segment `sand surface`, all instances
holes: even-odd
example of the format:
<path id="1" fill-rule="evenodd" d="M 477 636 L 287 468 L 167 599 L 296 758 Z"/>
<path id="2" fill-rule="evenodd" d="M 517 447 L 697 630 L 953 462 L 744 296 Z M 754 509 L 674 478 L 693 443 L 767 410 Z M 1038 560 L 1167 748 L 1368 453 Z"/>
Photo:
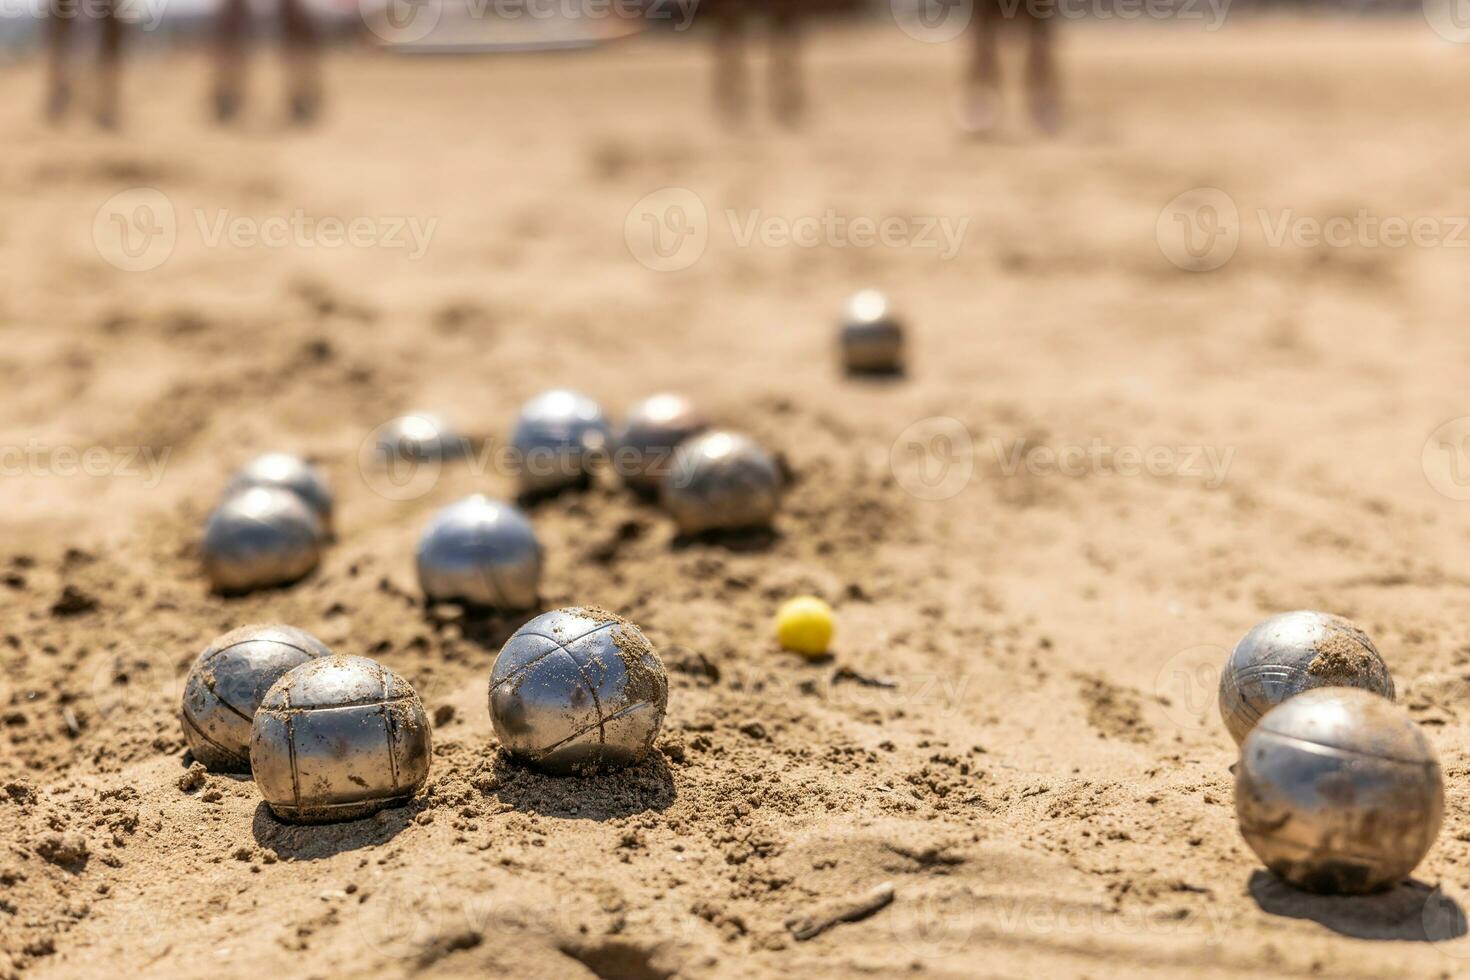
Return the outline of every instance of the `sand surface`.
<path id="1" fill-rule="evenodd" d="M 1066 26 L 1070 130 L 1043 140 L 1016 117 L 994 141 L 960 141 L 949 116 L 962 51 L 877 28 L 818 37 L 812 55 L 813 115 L 806 130 L 725 132 L 708 117 L 704 48 L 652 39 L 577 57 L 425 62 L 341 53 L 328 66 L 329 118 L 307 133 L 282 129 L 275 61 L 260 59 L 246 122 L 228 133 L 204 125 L 204 68 L 183 57 L 134 64 L 122 135 L 41 126 L 39 65 L 5 68 L 0 116 L 0 446 L 8 447 L 0 504 L 0 975 L 61 976 L 896 976 L 1446 975 L 1470 969 L 1461 903 L 1470 884 L 1470 818 L 1463 793 L 1470 742 L 1470 508 L 1434 430 L 1469 411 L 1465 213 L 1470 57 L 1414 21 L 1351 26 L 1238 20 L 1221 30 Z M 661 388 L 690 392 L 716 417 L 782 451 L 797 477 L 773 537 L 678 543 L 667 519 L 607 483 L 534 509 L 548 553 L 545 606 L 598 604 L 641 624 L 669 664 L 670 710 L 656 757 L 634 771 L 583 780 L 539 778 L 500 758 L 486 712 L 486 683 L 498 647 L 522 620 L 424 609 L 412 574 L 415 537 L 435 509 L 469 492 L 510 493 L 510 479 L 486 465 L 448 467 L 406 499 L 358 462 L 367 434 L 405 409 L 438 409 L 495 446 L 524 398 L 569 383 L 618 410 Z M 1449 791 L 1444 831 L 1412 883 L 1374 899 L 1310 899 L 1273 882 L 1236 833 L 1231 745 L 1214 711 L 1214 669 L 1237 638 L 1265 615 L 1295 607 L 1333 610 L 1369 630 L 1443 760 Z M 408 676 L 437 720 L 432 777 L 414 805 L 346 826 L 293 829 L 274 822 L 248 779 L 190 779 L 175 710 L 187 665 L 220 632 L 260 620 L 292 623 Z M 201 524 L 235 465 L 269 448 L 318 458 L 339 491 L 339 537 L 317 574 L 295 588 L 228 600 L 209 595 L 196 554 Z M 889 289 L 912 321 L 912 371 L 900 382 L 847 382 L 835 370 L 831 319 L 844 295 L 864 284 Z M 919 247 L 805 247 L 741 242 L 753 214 L 791 222 L 827 214 L 970 221 L 957 255 Z M 201 228 L 287 217 L 433 221 L 428 249 L 211 243 Z M 1239 211 L 1239 249 L 1215 272 L 1181 272 L 1157 241 L 1164 206 L 1195 187 L 1221 188 Z M 685 270 L 658 273 L 633 258 L 641 198 L 668 186 L 689 189 L 706 210 L 707 250 Z M 158 190 L 177 217 L 174 250 L 152 271 L 125 272 L 102 260 L 110 197 L 142 186 Z M 1281 214 L 1322 221 L 1359 212 L 1439 221 L 1442 247 L 1271 245 Z M 769 618 L 781 598 L 821 594 L 841 613 L 835 660 L 810 664 L 775 648 Z M 855 901 L 888 882 L 894 900 L 870 917 L 798 942 L 784 923 Z M 67 452 L 97 447 L 96 475 L 73 474 Z M 1061 453 L 1067 473 L 1038 456 L 1013 466 L 1017 446 Z"/>

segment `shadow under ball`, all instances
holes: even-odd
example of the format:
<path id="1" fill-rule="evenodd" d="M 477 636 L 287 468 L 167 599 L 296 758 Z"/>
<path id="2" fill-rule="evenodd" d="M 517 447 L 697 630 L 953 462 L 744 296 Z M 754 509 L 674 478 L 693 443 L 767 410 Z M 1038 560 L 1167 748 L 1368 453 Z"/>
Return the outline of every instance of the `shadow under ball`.
<path id="1" fill-rule="evenodd" d="M 672 467 L 661 485 L 661 502 L 684 534 L 769 526 L 779 509 L 782 478 L 775 460 L 751 438 L 724 431 L 714 431 L 689 439 L 676 451 Z"/>
<path id="2" fill-rule="evenodd" d="M 327 537 L 333 533 L 334 509 L 334 497 L 326 480 L 319 470 L 298 456 L 284 453 L 270 453 L 256 458 L 240 470 L 227 486 L 223 496 L 227 498 L 246 489 L 261 487 L 284 489 L 298 495 L 314 511 Z"/>
<path id="3" fill-rule="evenodd" d="M 527 402 L 521 411 L 512 438 L 512 446 L 520 461 L 519 485 L 522 493 L 546 493 L 579 484 L 590 475 L 595 462 L 610 449 L 612 441 L 611 427 L 601 407 L 592 399 L 574 391 L 558 389 L 546 392 Z"/>
<path id="4" fill-rule="evenodd" d="M 216 592 L 241 592 L 293 583 L 311 572 L 319 563 L 323 529 L 316 515 L 300 497 L 288 490 L 258 486 L 237 492 L 225 500 L 208 518 L 201 548 L 205 572 Z"/>
<path id="5" fill-rule="evenodd" d="M 904 329 L 883 293 L 865 289 L 849 299 L 843 309 L 840 342 L 844 366 L 849 373 L 898 373 L 904 367 Z"/>
<path id="6" fill-rule="evenodd" d="M 356 819 L 409 800 L 426 780 L 430 766 L 432 742 L 430 724 L 420 699 L 405 680 L 375 661 L 360 657 L 335 656 L 315 659 L 288 672 L 269 690 L 254 719 L 250 751 L 253 776 L 262 796 L 278 819 L 296 823 L 323 823 Z"/>
<path id="7" fill-rule="evenodd" d="M 448 506 L 435 515 L 421 537 L 416 560 L 419 583 L 429 601 L 461 600 L 477 605 L 505 609 L 526 609 L 538 604 L 544 554 L 530 521 L 514 506 L 477 495 Z"/>
<path id="8" fill-rule="evenodd" d="M 660 729 L 666 711 L 668 691 L 667 676 L 661 658 L 639 628 L 624 620 L 599 610 L 575 608 L 548 612 L 528 622 L 507 641 L 496 660 L 489 686 L 489 709 L 497 737 L 514 758 L 555 776 L 636 763 L 647 754 Z"/>
<path id="9" fill-rule="evenodd" d="M 249 772 L 251 723 L 268 690 L 287 672 L 315 658 L 333 655 L 327 646 L 305 631 L 284 625 L 251 625 L 231 631 L 218 638 L 196 658 L 187 678 L 181 706 L 181 720 L 185 738 L 193 757 L 213 772 Z"/>
<path id="10" fill-rule="evenodd" d="M 1431 746 L 1406 711 L 1378 695 L 1354 688 L 1322 688 L 1302 693 L 1269 712 L 1246 738 L 1236 773 L 1236 810 L 1242 836 L 1267 867 L 1294 886 L 1321 893 L 1361 894 L 1390 887 L 1409 875 L 1430 849 L 1440 829 L 1444 800 L 1442 775 Z"/>
<path id="11" fill-rule="evenodd" d="M 1368 635 L 1350 621 L 1334 615 L 1311 611 L 1296 611 L 1269 617 L 1246 634 L 1231 653 L 1220 678 L 1219 703 L 1222 719 L 1236 742 L 1241 743 L 1261 717 L 1277 705 L 1309 689 L 1336 686 L 1362 688 L 1392 700 L 1396 693 L 1388 668 Z"/>
<path id="12" fill-rule="evenodd" d="M 641 401 L 630 410 L 617 436 L 615 459 L 619 473 L 625 484 L 636 490 L 648 492 L 656 490 L 661 480 L 671 470 L 673 454 L 680 444 L 709 428 L 709 420 L 687 398 L 676 394 L 659 394 Z"/>

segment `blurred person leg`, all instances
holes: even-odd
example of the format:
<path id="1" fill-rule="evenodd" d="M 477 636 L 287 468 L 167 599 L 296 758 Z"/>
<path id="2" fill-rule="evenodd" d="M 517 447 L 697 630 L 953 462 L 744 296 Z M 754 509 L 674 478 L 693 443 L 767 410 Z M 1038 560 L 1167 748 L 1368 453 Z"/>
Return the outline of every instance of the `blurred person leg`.
<path id="1" fill-rule="evenodd" d="M 213 106 L 216 119 L 221 122 L 229 122 L 237 116 L 242 105 L 246 55 L 250 25 L 250 10 L 248 0 L 224 0 L 216 25 L 216 78 L 213 96 Z"/>
<path id="2" fill-rule="evenodd" d="M 1029 46 L 1026 74 L 1027 95 L 1031 113 L 1037 125 L 1047 133 L 1055 133 L 1062 128 L 1062 108 L 1055 52 L 1055 17 L 1037 14 L 1027 7 Z"/>
<path id="3" fill-rule="evenodd" d="M 76 0 L 49 0 L 46 17 L 46 31 L 48 78 L 45 110 L 47 118 L 53 122 L 59 122 L 64 116 L 71 100 L 71 90 L 67 58 L 68 40 L 77 10 Z"/>
<path id="4" fill-rule="evenodd" d="M 320 68 L 320 39 L 316 26 L 301 0 L 281 0 L 281 15 L 289 81 L 289 107 L 292 120 L 298 123 L 311 122 L 318 115 L 321 99 Z"/>
<path id="5" fill-rule="evenodd" d="M 971 27 L 972 52 L 960 108 L 960 124 L 967 133 L 982 135 L 990 133 L 1000 124 L 1003 108 L 1000 86 L 999 37 L 1005 21 L 1001 0 L 977 0 L 974 21 Z"/>
<path id="6" fill-rule="evenodd" d="M 800 122 L 805 112 L 805 95 L 800 63 L 801 27 L 796 0 L 778 0 L 770 14 L 770 95 L 774 117 L 784 125 L 793 126 Z"/>
<path id="7" fill-rule="evenodd" d="M 125 25 L 121 18 L 118 0 L 101 0 L 101 34 L 99 54 L 99 86 L 97 98 L 96 117 L 99 125 L 107 129 L 115 128 L 118 122 L 118 106 L 120 94 L 121 65 Z"/>
<path id="8" fill-rule="evenodd" d="M 748 101 L 748 82 L 746 74 L 744 43 L 744 15 L 740 8 L 741 0 L 721 0 L 713 11 L 715 38 L 715 63 L 714 94 L 716 107 L 724 121 L 731 124 L 739 124 L 745 120 Z"/>

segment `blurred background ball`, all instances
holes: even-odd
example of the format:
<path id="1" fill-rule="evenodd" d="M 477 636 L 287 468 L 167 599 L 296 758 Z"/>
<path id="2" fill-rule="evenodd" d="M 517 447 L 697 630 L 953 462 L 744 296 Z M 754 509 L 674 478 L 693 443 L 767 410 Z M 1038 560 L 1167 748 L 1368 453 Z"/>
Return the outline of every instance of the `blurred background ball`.
<path id="1" fill-rule="evenodd" d="M 660 394 L 641 401 L 630 409 L 622 427 L 618 432 L 616 457 L 619 473 L 626 484 L 636 490 L 645 492 L 656 491 L 661 480 L 671 469 L 674 450 L 683 442 L 707 429 L 710 423 L 690 400 L 678 394 Z"/>
<path id="2" fill-rule="evenodd" d="M 284 453 L 271 453 L 256 458 L 239 471 L 227 486 L 224 495 L 225 499 L 243 490 L 258 487 L 277 488 L 289 491 L 299 496 L 316 515 L 327 535 L 333 532 L 334 499 L 328 484 L 320 471 L 300 457 Z"/>
<path id="3" fill-rule="evenodd" d="M 253 716 L 272 685 L 288 671 L 314 658 L 331 656 L 330 648 L 305 631 L 284 625 L 248 625 L 218 637 L 196 658 L 187 679 L 180 711 L 185 739 L 194 758 L 214 772 L 249 772 L 249 746 Z"/>
<path id="4" fill-rule="evenodd" d="M 521 492 L 531 494 L 550 492 L 585 482 L 598 460 L 610 450 L 612 441 L 611 427 L 600 406 L 589 397 L 570 390 L 551 390 L 529 401 L 522 409 L 512 437 L 512 444 L 519 458 L 519 480 Z"/>
<path id="5" fill-rule="evenodd" d="M 526 609 L 538 604 L 544 554 L 531 523 L 519 509 L 477 494 L 444 508 L 433 517 L 421 537 L 417 553 L 417 573 L 422 590 L 430 601 L 462 600 L 472 604 L 503 609 Z"/>
<path id="6" fill-rule="evenodd" d="M 1320 612 L 1298 611 L 1273 616 L 1256 626 L 1236 645 L 1221 675 L 1219 694 L 1220 713 L 1233 738 L 1240 744 L 1265 712 L 1301 692 L 1321 687 L 1338 686 L 1362 688 L 1392 700 L 1396 692 L 1388 669 L 1366 632 L 1344 618 Z"/>
<path id="7" fill-rule="evenodd" d="M 661 503 L 674 519 L 682 533 L 691 534 L 709 531 L 769 526 L 779 507 L 782 478 L 775 460 L 751 438 L 724 431 L 714 431 L 689 439 L 676 451 L 672 467 L 661 485 Z"/>
<path id="8" fill-rule="evenodd" d="M 444 419 L 431 413 L 416 412 L 392 420 L 377 430 L 376 451 L 380 461 L 389 464 L 400 461 L 448 460 L 463 457 L 469 453 L 469 443 Z"/>
<path id="9" fill-rule="evenodd" d="M 898 373 L 904 368 L 904 329 L 885 296 L 874 290 L 864 290 L 851 297 L 844 306 L 840 337 L 844 366 L 850 373 Z"/>
<path id="10" fill-rule="evenodd" d="M 835 617 L 831 606 L 821 599 L 813 596 L 802 596 L 787 600 L 778 609 L 776 619 L 777 639 L 783 648 L 811 657 L 818 657 L 828 652 L 835 630 Z"/>
<path id="11" fill-rule="evenodd" d="M 1406 712 L 1381 696 L 1355 688 L 1321 688 L 1300 694 L 1267 713 L 1246 738 L 1236 776 L 1236 806 L 1241 834 L 1267 867 L 1293 885 L 1317 892 L 1358 894 L 1390 887 L 1409 875 L 1427 853 L 1439 831 L 1444 803 L 1442 775 L 1431 746 Z"/>
<path id="12" fill-rule="evenodd" d="M 293 583 L 311 572 L 318 564 L 324 531 L 316 515 L 301 497 L 284 489 L 257 487 L 233 493 L 213 512 L 206 523 L 202 551 L 205 572 L 216 591 L 232 593 Z"/>
<path id="13" fill-rule="evenodd" d="M 661 726 L 667 704 L 667 676 L 660 656 L 638 627 L 603 610 L 576 608 L 548 612 L 528 622 L 507 641 L 497 658 L 490 681 L 489 708 L 497 738 L 514 757 L 547 773 L 562 774 L 634 763 L 646 756 Z"/>
<path id="14" fill-rule="evenodd" d="M 278 818 L 289 822 L 318 823 L 357 819 L 389 806 L 405 804 L 426 780 L 431 760 L 431 729 L 420 699 L 405 680 L 373 660 L 361 657 L 333 656 L 315 659 L 288 672 L 270 688 L 255 716 L 249 747 L 254 779 L 265 801 Z"/>

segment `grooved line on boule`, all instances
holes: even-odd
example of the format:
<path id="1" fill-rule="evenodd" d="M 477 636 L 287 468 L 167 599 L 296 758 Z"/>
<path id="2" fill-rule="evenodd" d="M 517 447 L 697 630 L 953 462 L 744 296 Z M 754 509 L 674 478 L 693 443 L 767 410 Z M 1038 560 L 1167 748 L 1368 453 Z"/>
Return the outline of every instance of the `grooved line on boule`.
<path id="1" fill-rule="evenodd" d="M 530 661 L 517 667 L 513 672 L 500 680 L 494 687 L 504 686 L 546 658 L 555 654 L 559 649 L 566 653 L 566 645 L 575 643 L 602 630 L 616 625 L 616 621 L 610 621 L 567 641 L 566 644 L 554 637 L 537 632 L 527 631 L 518 631 L 521 636 L 534 636 L 558 645 L 555 649 L 545 651 Z"/>
<path id="2" fill-rule="evenodd" d="M 383 691 L 382 700 L 379 707 L 379 713 L 384 725 L 385 736 L 392 778 L 392 786 L 396 793 L 400 788 L 400 776 L 396 753 L 393 726 L 389 718 L 389 705 L 396 700 L 390 697 L 390 679 L 388 671 L 378 664 Z"/>

